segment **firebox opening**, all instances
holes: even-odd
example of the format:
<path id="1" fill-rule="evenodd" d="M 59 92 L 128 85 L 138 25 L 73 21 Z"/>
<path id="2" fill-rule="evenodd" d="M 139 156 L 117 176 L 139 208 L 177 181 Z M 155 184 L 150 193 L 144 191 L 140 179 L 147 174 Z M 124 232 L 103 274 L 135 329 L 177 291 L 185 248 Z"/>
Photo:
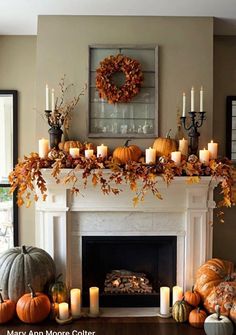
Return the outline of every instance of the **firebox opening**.
<path id="1" fill-rule="evenodd" d="M 89 287 L 94 286 L 98 286 L 100 291 L 100 306 L 125 307 L 148 307 L 159 306 L 159 290 L 161 286 L 174 286 L 176 283 L 176 246 L 177 240 L 176 236 L 84 236 L 82 239 L 82 273 L 83 297 L 83 306 L 89 306 Z"/>

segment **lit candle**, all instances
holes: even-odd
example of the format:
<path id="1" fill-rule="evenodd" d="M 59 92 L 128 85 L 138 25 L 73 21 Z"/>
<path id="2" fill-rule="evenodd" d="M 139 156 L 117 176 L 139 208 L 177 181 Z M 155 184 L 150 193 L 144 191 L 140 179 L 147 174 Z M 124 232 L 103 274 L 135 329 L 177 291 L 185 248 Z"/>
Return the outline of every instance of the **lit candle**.
<path id="1" fill-rule="evenodd" d="M 160 287 L 160 314 L 167 315 L 165 314 L 169 314 L 170 300 L 170 288 L 168 287 Z"/>
<path id="2" fill-rule="evenodd" d="M 210 159 L 216 159 L 218 155 L 218 143 L 214 143 L 212 139 L 210 143 L 208 143 L 208 150 L 210 154 Z"/>
<path id="3" fill-rule="evenodd" d="M 175 152 L 171 152 L 171 160 L 173 160 L 177 166 L 179 166 L 181 162 L 181 152 L 179 151 L 173 151 Z"/>
<path id="4" fill-rule="evenodd" d="M 47 156 L 49 151 L 49 141 L 46 139 L 43 138 L 39 140 L 39 157 L 44 159 L 48 157 Z"/>
<path id="5" fill-rule="evenodd" d="M 97 146 L 97 157 L 99 157 L 106 158 L 107 156 L 108 147 L 102 144 L 99 146 Z"/>
<path id="6" fill-rule="evenodd" d="M 191 90 L 191 112 L 194 112 L 194 87 L 192 87 Z"/>
<path id="7" fill-rule="evenodd" d="M 187 156 L 188 154 L 188 140 L 187 140 L 183 138 L 182 140 L 179 140 L 179 151 L 180 151 L 182 155 Z"/>
<path id="8" fill-rule="evenodd" d="M 46 110 L 49 110 L 49 88 L 47 83 L 46 86 Z"/>
<path id="9" fill-rule="evenodd" d="M 93 155 L 93 150 L 92 149 L 89 149 L 85 150 L 85 157 L 87 158 L 91 158 Z"/>
<path id="10" fill-rule="evenodd" d="M 99 288 L 97 287 L 90 287 L 89 291 L 90 297 L 90 314 L 96 315 L 99 314 Z"/>
<path id="11" fill-rule="evenodd" d="M 172 289 L 172 306 L 174 305 L 176 301 L 182 300 L 183 296 L 183 288 L 178 286 L 174 286 Z"/>
<path id="12" fill-rule="evenodd" d="M 182 117 L 185 117 L 186 115 L 186 95 L 184 91 L 183 94 L 183 106 Z"/>
<path id="13" fill-rule="evenodd" d="M 71 308 L 71 312 L 72 316 L 77 317 L 75 316 L 80 316 L 81 312 L 81 293 L 80 289 L 78 289 L 74 288 L 76 289 L 71 289 L 70 294 Z"/>
<path id="14" fill-rule="evenodd" d="M 206 165 L 210 164 L 209 163 L 210 154 L 209 150 L 207 150 L 204 148 L 203 150 L 199 150 L 199 158 L 200 162 Z"/>
<path id="15" fill-rule="evenodd" d="M 80 154 L 80 149 L 78 148 L 70 148 L 69 151 L 70 155 L 74 158 L 78 158 Z"/>
<path id="16" fill-rule="evenodd" d="M 68 303 L 64 302 L 62 303 L 60 303 L 59 306 L 59 319 L 62 320 L 67 320 L 69 317 L 69 310 Z"/>
<path id="17" fill-rule="evenodd" d="M 146 164 L 154 164 L 156 161 L 156 149 L 149 147 L 149 149 L 146 149 L 145 152 L 145 160 Z"/>
<path id="18" fill-rule="evenodd" d="M 203 88 L 201 85 L 200 92 L 200 112 L 201 112 L 205 111 L 203 109 Z"/>
<path id="19" fill-rule="evenodd" d="M 51 110 L 54 111 L 55 107 L 55 92 L 53 88 L 52 87 L 51 96 Z"/>

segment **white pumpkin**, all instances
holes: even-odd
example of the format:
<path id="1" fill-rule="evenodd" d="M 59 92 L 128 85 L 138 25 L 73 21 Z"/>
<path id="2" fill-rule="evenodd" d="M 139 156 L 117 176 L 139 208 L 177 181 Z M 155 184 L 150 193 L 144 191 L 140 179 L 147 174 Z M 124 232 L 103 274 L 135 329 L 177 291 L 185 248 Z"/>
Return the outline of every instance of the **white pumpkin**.
<path id="1" fill-rule="evenodd" d="M 216 313 L 209 315 L 206 319 L 204 323 L 204 329 L 207 335 L 232 335 L 234 330 L 233 329 L 233 325 L 229 318 L 220 314 L 220 307 L 218 304 L 216 307 Z"/>

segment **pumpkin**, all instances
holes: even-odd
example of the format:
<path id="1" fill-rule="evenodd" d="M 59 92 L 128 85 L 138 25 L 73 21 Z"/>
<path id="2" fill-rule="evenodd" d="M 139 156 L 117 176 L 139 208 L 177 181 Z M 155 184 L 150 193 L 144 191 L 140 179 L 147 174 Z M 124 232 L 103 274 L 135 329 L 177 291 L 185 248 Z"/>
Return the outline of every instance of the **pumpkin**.
<path id="1" fill-rule="evenodd" d="M 219 305 L 221 309 L 221 314 L 227 316 L 229 316 L 230 310 L 232 306 L 234 298 L 236 295 L 236 282 L 222 282 L 217 286 L 213 288 L 211 292 L 207 297 L 204 302 L 204 306 L 209 313 L 214 313 L 215 311 L 216 305 Z"/>
<path id="2" fill-rule="evenodd" d="M 223 260 L 216 258 L 214 258 L 209 260 L 200 267 L 197 271 L 196 276 L 196 280 L 194 288 L 200 295 L 203 300 L 205 300 L 208 295 L 210 294 L 214 287 L 215 287 L 221 283 L 230 279 L 233 272 L 233 270 L 234 266 L 232 262 Z"/>
<path id="3" fill-rule="evenodd" d="M 175 139 L 171 139 L 170 136 L 170 134 L 171 128 L 166 135 L 166 137 L 165 138 L 161 137 L 157 138 L 154 142 L 153 144 L 153 148 L 156 149 L 156 153 L 158 157 L 171 155 L 169 154 L 172 154 L 170 153 L 177 150 L 177 143 Z"/>
<path id="4" fill-rule="evenodd" d="M 189 321 L 190 325 L 196 328 L 203 328 L 205 319 L 207 318 L 207 316 L 206 312 L 198 307 L 190 312 L 189 317 Z"/>
<path id="5" fill-rule="evenodd" d="M 194 291 L 194 287 L 193 286 L 191 291 L 186 291 L 184 295 L 184 299 L 186 302 L 192 306 L 196 307 L 200 304 L 201 298 L 198 292 Z"/>
<path id="6" fill-rule="evenodd" d="M 38 291 L 43 291 L 46 285 L 55 278 L 55 263 L 49 254 L 45 251 L 39 248 L 22 246 L 13 248 L 10 249 L 0 255 L 0 287 L 2 288 L 3 296 L 5 299 L 9 298 L 15 302 L 24 294 L 28 291 L 27 282 L 31 282 L 34 288 Z"/>
<path id="7" fill-rule="evenodd" d="M 59 280 L 62 276 L 62 274 L 59 274 L 55 280 L 55 282 L 50 285 L 49 290 L 49 294 L 51 298 L 53 303 L 57 303 L 66 302 L 68 299 L 68 291 L 65 283 L 61 280 Z"/>
<path id="8" fill-rule="evenodd" d="M 50 312 L 51 306 L 49 298 L 43 293 L 39 292 L 35 292 L 31 285 L 29 283 L 28 285 L 30 292 L 23 295 L 18 301 L 16 307 L 16 311 L 19 318 L 23 322 L 32 324 L 33 323 L 37 323 L 42 321 L 47 318 Z"/>
<path id="9" fill-rule="evenodd" d="M 206 319 L 204 323 L 204 329 L 207 335 L 232 335 L 233 333 L 233 327 L 232 323 L 229 319 L 229 318 L 220 314 L 220 307 L 218 304 L 216 308 L 216 313 L 209 315 Z"/>
<path id="10" fill-rule="evenodd" d="M 126 164 L 129 161 L 133 161 L 138 162 L 142 154 L 142 152 L 140 148 L 138 146 L 134 145 L 128 145 L 128 144 L 130 140 L 127 140 L 124 145 L 123 147 L 118 147 L 114 150 L 113 155 L 113 159 L 118 161 L 118 162 L 122 164 Z"/>
<path id="11" fill-rule="evenodd" d="M 232 321 L 236 324 L 236 298 L 234 298 L 231 309 L 230 308 L 230 312 L 229 316 Z"/>
<path id="12" fill-rule="evenodd" d="M 15 312 L 15 302 L 11 300 L 7 299 L 8 300 L 3 300 L 3 298 L 1 292 L 0 293 L 0 324 L 5 323 L 9 321 L 14 318 Z"/>
<path id="13" fill-rule="evenodd" d="M 82 149 L 83 148 L 83 144 L 79 141 L 75 140 L 71 140 L 71 141 L 60 142 L 58 148 L 59 146 L 59 149 L 64 151 L 68 153 L 69 153 L 69 149 L 72 148 L 78 148 Z"/>
<path id="14" fill-rule="evenodd" d="M 191 306 L 186 302 L 185 302 L 183 298 L 182 300 L 178 301 L 176 301 L 172 308 L 172 315 L 173 319 L 177 322 L 184 322 L 188 320 L 191 309 Z"/>

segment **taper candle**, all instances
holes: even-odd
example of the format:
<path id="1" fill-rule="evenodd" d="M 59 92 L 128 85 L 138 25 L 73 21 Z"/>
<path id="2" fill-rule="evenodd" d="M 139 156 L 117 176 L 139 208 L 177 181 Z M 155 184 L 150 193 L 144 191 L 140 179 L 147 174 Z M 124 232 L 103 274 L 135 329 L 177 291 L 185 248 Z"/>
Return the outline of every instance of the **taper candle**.
<path id="1" fill-rule="evenodd" d="M 62 303 L 60 303 L 59 306 L 59 319 L 62 320 L 67 320 L 69 317 L 69 308 L 68 303 L 64 302 Z"/>
<path id="2" fill-rule="evenodd" d="M 206 165 L 208 165 L 209 164 L 210 152 L 204 148 L 203 150 L 199 150 L 199 158 L 200 162 Z"/>
<path id="3" fill-rule="evenodd" d="M 210 143 L 208 143 L 208 150 L 210 154 L 210 159 L 216 159 L 218 156 L 218 143 L 214 143 L 212 139 Z"/>
<path id="4" fill-rule="evenodd" d="M 51 94 L 51 111 L 54 111 L 55 107 L 55 92 L 53 88 L 52 87 Z"/>
<path id="5" fill-rule="evenodd" d="M 146 149 L 145 152 L 145 160 L 146 164 L 154 164 L 156 161 L 156 149 L 149 147 L 149 149 Z"/>
<path id="6" fill-rule="evenodd" d="M 185 117 L 186 115 L 186 95 L 184 91 L 183 94 L 183 104 L 182 117 Z"/>
<path id="7" fill-rule="evenodd" d="M 168 287 L 160 287 L 160 314 L 164 315 L 169 314 L 170 300 L 170 288 Z"/>
<path id="8" fill-rule="evenodd" d="M 194 87 L 192 87 L 191 90 L 191 112 L 194 112 Z"/>
<path id="9" fill-rule="evenodd" d="M 183 138 L 182 140 L 179 140 L 179 151 L 180 151 L 182 155 L 187 156 L 188 154 L 188 140 L 187 140 Z"/>
<path id="10" fill-rule="evenodd" d="M 89 288 L 90 302 L 90 313 L 91 315 L 95 315 L 99 314 L 99 288 L 97 287 L 91 287 Z"/>
<path id="11" fill-rule="evenodd" d="M 49 110 L 49 88 L 47 83 L 46 86 L 46 104 L 45 109 L 48 110 Z"/>
<path id="12" fill-rule="evenodd" d="M 205 111 L 203 109 L 203 86 L 201 86 L 200 91 L 200 112 L 201 112 Z"/>
<path id="13" fill-rule="evenodd" d="M 171 152 L 171 160 L 173 160 L 177 166 L 179 166 L 181 162 L 181 152 L 179 151 L 173 151 L 175 152 Z"/>
<path id="14" fill-rule="evenodd" d="M 72 317 L 80 316 L 81 312 L 81 293 L 80 289 L 74 288 L 75 289 L 71 289 L 70 293 L 71 311 Z"/>
<path id="15" fill-rule="evenodd" d="M 39 140 L 39 157 L 44 159 L 48 157 L 47 156 L 49 151 L 49 141 L 50 140 L 46 139 L 43 138 Z"/>

